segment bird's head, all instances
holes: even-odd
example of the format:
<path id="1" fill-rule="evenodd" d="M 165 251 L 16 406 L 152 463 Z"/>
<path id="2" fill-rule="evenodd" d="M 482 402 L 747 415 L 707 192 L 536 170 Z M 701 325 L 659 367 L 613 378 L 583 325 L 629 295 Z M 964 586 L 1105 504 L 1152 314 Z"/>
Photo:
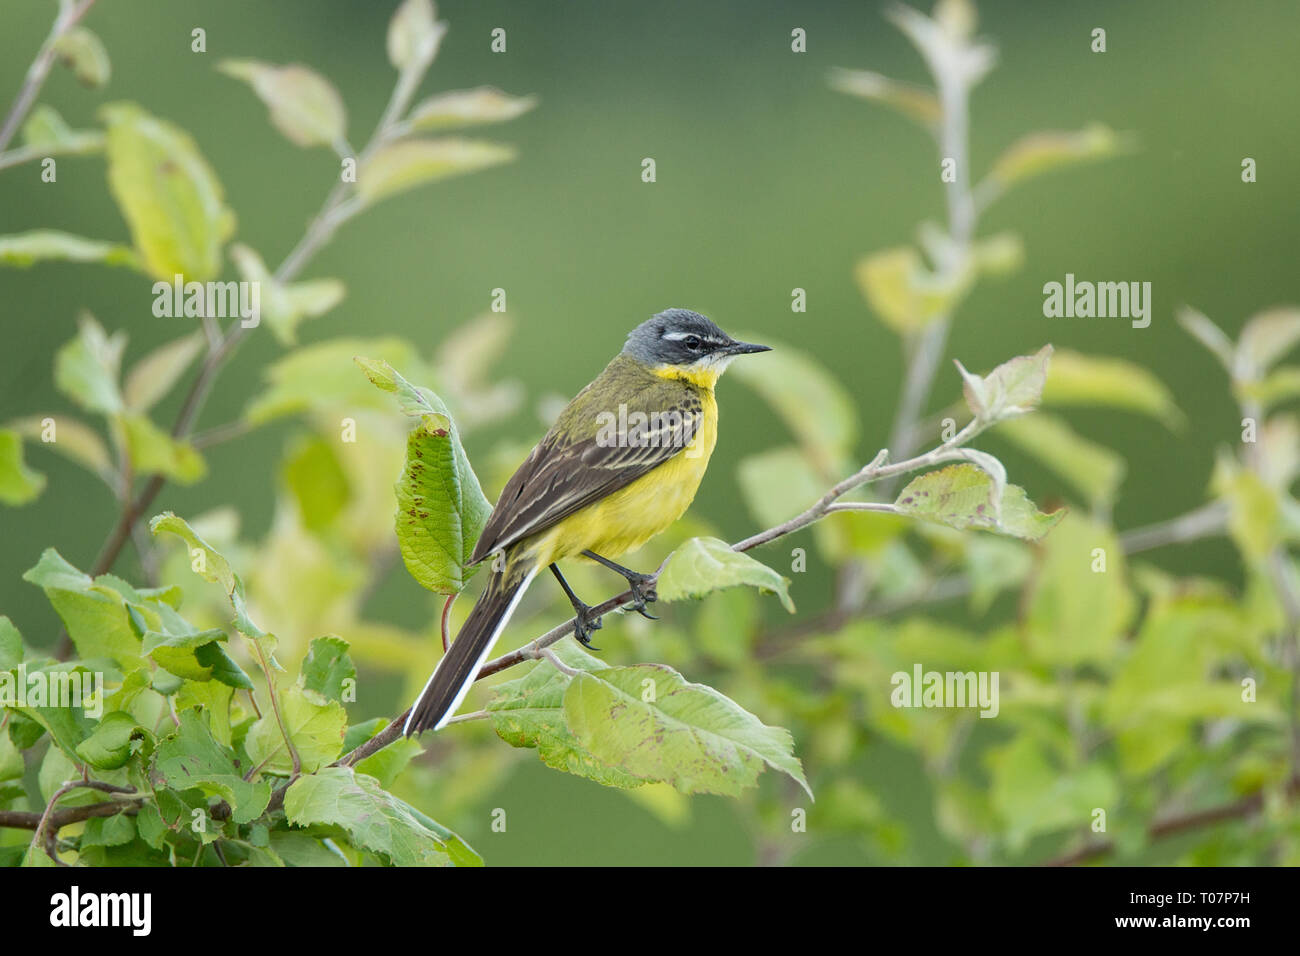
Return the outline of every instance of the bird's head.
<path id="1" fill-rule="evenodd" d="M 768 351 L 771 347 L 736 341 L 705 316 L 689 310 L 674 308 L 659 313 L 635 328 L 628 337 L 622 353 L 644 364 L 660 375 L 683 378 L 699 385 L 712 386 L 731 361 L 739 355 Z"/>

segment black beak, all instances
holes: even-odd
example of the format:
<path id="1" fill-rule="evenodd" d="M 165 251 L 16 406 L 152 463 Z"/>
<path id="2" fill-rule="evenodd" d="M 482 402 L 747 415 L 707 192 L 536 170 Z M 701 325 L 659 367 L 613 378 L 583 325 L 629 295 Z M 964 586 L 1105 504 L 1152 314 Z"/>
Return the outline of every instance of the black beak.
<path id="1" fill-rule="evenodd" d="M 740 342 L 733 342 L 724 349 L 726 355 L 738 355 L 764 352 L 772 350 L 770 346 Z"/>

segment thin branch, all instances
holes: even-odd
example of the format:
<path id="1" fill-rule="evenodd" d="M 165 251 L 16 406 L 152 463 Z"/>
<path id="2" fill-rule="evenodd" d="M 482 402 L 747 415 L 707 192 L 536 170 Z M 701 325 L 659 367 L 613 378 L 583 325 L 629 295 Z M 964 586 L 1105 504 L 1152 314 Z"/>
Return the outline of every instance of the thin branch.
<path id="1" fill-rule="evenodd" d="M 55 832 L 67 825 L 96 817 L 105 817 L 124 812 L 134 812 L 138 807 L 129 800 L 137 801 L 146 799 L 143 795 L 132 798 L 110 802 L 97 803 L 56 811 L 47 818 L 47 826 L 50 831 Z M 41 821 L 45 816 L 44 812 L 0 810 L 0 828 L 36 830 Z"/>
<path id="2" fill-rule="evenodd" d="M 43 812 L 37 820 L 34 835 L 28 852 L 33 853 L 41 846 L 53 861 L 62 864 L 53 845 L 58 830 L 63 824 L 54 825 L 55 817 L 54 809 L 59 800 L 69 792 L 79 789 L 92 789 L 111 794 L 135 795 L 135 789 L 87 779 L 65 781 L 52 795 Z M 119 808 L 113 812 L 121 812 Z"/>
<path id="3" fill-rule="evenodd" d="M 951 440 L 925 454 L 908 460 L 887 465 L 888 451 L 883 448 L 867 466 L 838 483 L 820 500 L 804 512 L 781 524 L 733 544 L 732 551 L 744 552 L 798 530 L 825 516 L 840 497 L 861 485 L 961 457 L 959 446 L 985 430 L 986 424 L 973 421 Z M 480 680 L 521 663 L 547 656 L 546 649 L 574 631 L 577 620 L 573 617 L 525 645 L 484 664 L 474 680 Z M 339 766 L 351 766 L 400 739 L 409 709 L 388 723 L 384 729 L 335 763 Z M 639 600 L 630 588 L 591 608 L 591 613 L 600 616 L 620 610 Z M 648 582 L 652 587 L 662 570 L 662 564 Z M 274 794 L 269 809 L 274 809 L 279 805 Z"/>
<path id="4" fill-rule="evenodd" d="M 1199 811 L 1166 817 L 1151 824 L 1146 831 L 1149 841 L 1161 840 L 1214 824 L 1247 818 L 1256 814 L 1264 807 L 1264 793 L 1259 792 L 1225 804 Z M 1075 850 L 1044 862 L 1039 865 L 1050 867 L 1071 866 L 1108 855 L 1117 848 L 1113 840 L 1090 842 Z M 1288 800 L 1300 793 L 1300 777 L 1293 777 L 1284 788 L 1284 795 Z"/>
<path id="5" fill-rule="evenodd" d="M 1126 554 L 1134 554 L 1171 544 L 1184 543 L 1224 533 L 1229 509 L 1222 501 L 1215 501 L 1175 518 L 1124 532 L 1119 539 Z"/>
<path id="6" fill-rule="evenodd" d="M 48 36 L 28 70 L 18 94 L 0 129 L 0 152 L 4 151 L 32 106 L 56 59 L 56 43 L 82 19 L 96 0 L 81 0 L 73 6 L 62 7 Z"/>

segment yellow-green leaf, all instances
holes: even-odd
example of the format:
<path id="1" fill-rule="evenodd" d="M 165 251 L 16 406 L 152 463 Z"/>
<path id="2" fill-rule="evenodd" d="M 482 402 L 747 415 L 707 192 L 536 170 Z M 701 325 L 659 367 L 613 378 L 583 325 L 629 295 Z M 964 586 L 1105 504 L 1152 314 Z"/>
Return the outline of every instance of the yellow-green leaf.
<path id="1" fill-rule="evenodd" d="M 77 27 L 58 37 L 53 46 L 53 50 L 60 61 L 71 69 L 78 80 L 86 86 L 101 87 L 107 84 L 111 74 L 111 65 L 107 51 L 98 36 L 84 27 Z"/>
<path id="2" fill-rule="evenodd" d="M 9 429 L 0 429 L 0 504 L 11 506 L 20 506 L 32 501 L 41 493 L 46 483 L 45 476 L 27 467 L 23 457 L 22 439 L 17 432 Z"/>
<path id="3" fill-rule="evenodd" d="M 397 70 L 423 69 L 433 60 L 447 28 L 446 24 L 437 21 L 434 4 L 429 0 L 404 0 L 391 18 L 388 29 L 386 45 L 389 60 Z"/>
<path id="4" fill-rule="evenodd" d="M 881 103 L 928 128 L 936 126 L 942 117 L 942 108 L 937 97 L 932 91 L 914 84 L 894 80 L 876 72 L 835 68 L 830 75 L 830 87 L 840 92 Z"/>
<path id="5" fill-rule="evenodd" d="M 332 84 L 316 72 L 300 64 L 281 66 L 254 60 L 224 60 L 218 68 L 227 75 L 248 83 L 269 109 L 271 122 L 283 135 L 298 146 L 333 145 L 343 143 L 346 133 L 346 112 L 342 99 Z"/>
<path id="6" fill-rule="evenodd" d="M 855 268 L 855 279 L 868 303 L 884 324 L 899 334 L 915 332 L 935 320 L 950 313 L 965 296 L 973 283 L 975 272 L 970 261 L 949 273 L 933 273 L 925 265 L 919 252 L 914 247 L 906 246 L 874 253 L 863 258 Z"/>
<path id="7" fill-rule="evenodd" d="M 235 216 L 225 204 L 221 184 L 189 135 L 167 121 L 154 117 L 133 103 L 115 103 L 100 111 L 107 128 L 107 154 L 110 189 L 128 224 L 146 271 L 156 279 L 170 281 L 179 273 L 188 281 L 206 282 L 221 273 L 221 249 L 234 230 Z"/>
<path id="8" fill-rule="evenodd" d="M 434 140 L 413 139 L 397 141 L 380 148 L 359 167 L 357 186 L 359 194 L 366 203 L 371 204 L 389 196 L 426 183 L 495 166 L 514 159 L 514 148 L 489 142 L 456 138 Z"/>
<path id="9" fill-rule="evenodd" d="M 1064 132 L 1051 131 L 1028 134 L 1009 147 L 995 163 L 989 176 L 1004 187 L 1068 164 L 1112 156 L 1128 148 L 1126 139 L 1102 124 L 1093 124 L 1081 130 Z"/>
<path id="10" fill-rule="evenodd" d="M 422 132 L 508 121 L 532 109 L 536 104 L 536 96 L 514 97 L 492 87 L 479 87 L 474 89 L 445 92 L 428 97 L 413 108 L 407 120 L 412 129 Z"/>
<path id="11" fill-rule="evenodd" d="M 133 250 L 123 244 L 87 238 L 51 229 L 39 229 L 23 233 L 0 236 L 0 264 L 24 267 L 43 261 L 97 262 L 108 265 L 123 265 L 138 268 L 139 263 Z"/>
<path id="12" fill-rule="evenodd" d="M 1042 404 L 1056 407 L 1095 406 L 1118 408 L 1145 414 L 1172 428 L 1180 427 L 1184 419 L 1167 387 L 1147 369 L 1130 361 L 1104 356 L 1089 356 L 1061 348 L 1054 353 L 1048 378 L 1042 394 Z"/>
<path id="13" fill-rule="evenodd" d="M 124 398 L 127 409 L 137 412 L 146 412 L 168 393 L 202 349 L 205 339 L 203 332 L 195 332 L 164 344 L 149 353 L 136 363 L 127 375 L 124 388 Z"/>

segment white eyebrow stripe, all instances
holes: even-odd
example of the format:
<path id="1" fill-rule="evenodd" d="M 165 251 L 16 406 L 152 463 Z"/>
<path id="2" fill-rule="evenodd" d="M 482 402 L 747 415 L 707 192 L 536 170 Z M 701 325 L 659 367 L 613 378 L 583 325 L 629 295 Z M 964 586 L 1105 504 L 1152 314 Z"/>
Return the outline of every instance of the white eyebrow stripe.
<path id="1" fill-rule="evenodd" d="M 670 332 L 662 334 L 662 339 L 670 341 L 680 341 L 690 337 L 696 337 L 711 345 L 720 346 L 727 343 L 723 340 L 693 332 Z"/>

